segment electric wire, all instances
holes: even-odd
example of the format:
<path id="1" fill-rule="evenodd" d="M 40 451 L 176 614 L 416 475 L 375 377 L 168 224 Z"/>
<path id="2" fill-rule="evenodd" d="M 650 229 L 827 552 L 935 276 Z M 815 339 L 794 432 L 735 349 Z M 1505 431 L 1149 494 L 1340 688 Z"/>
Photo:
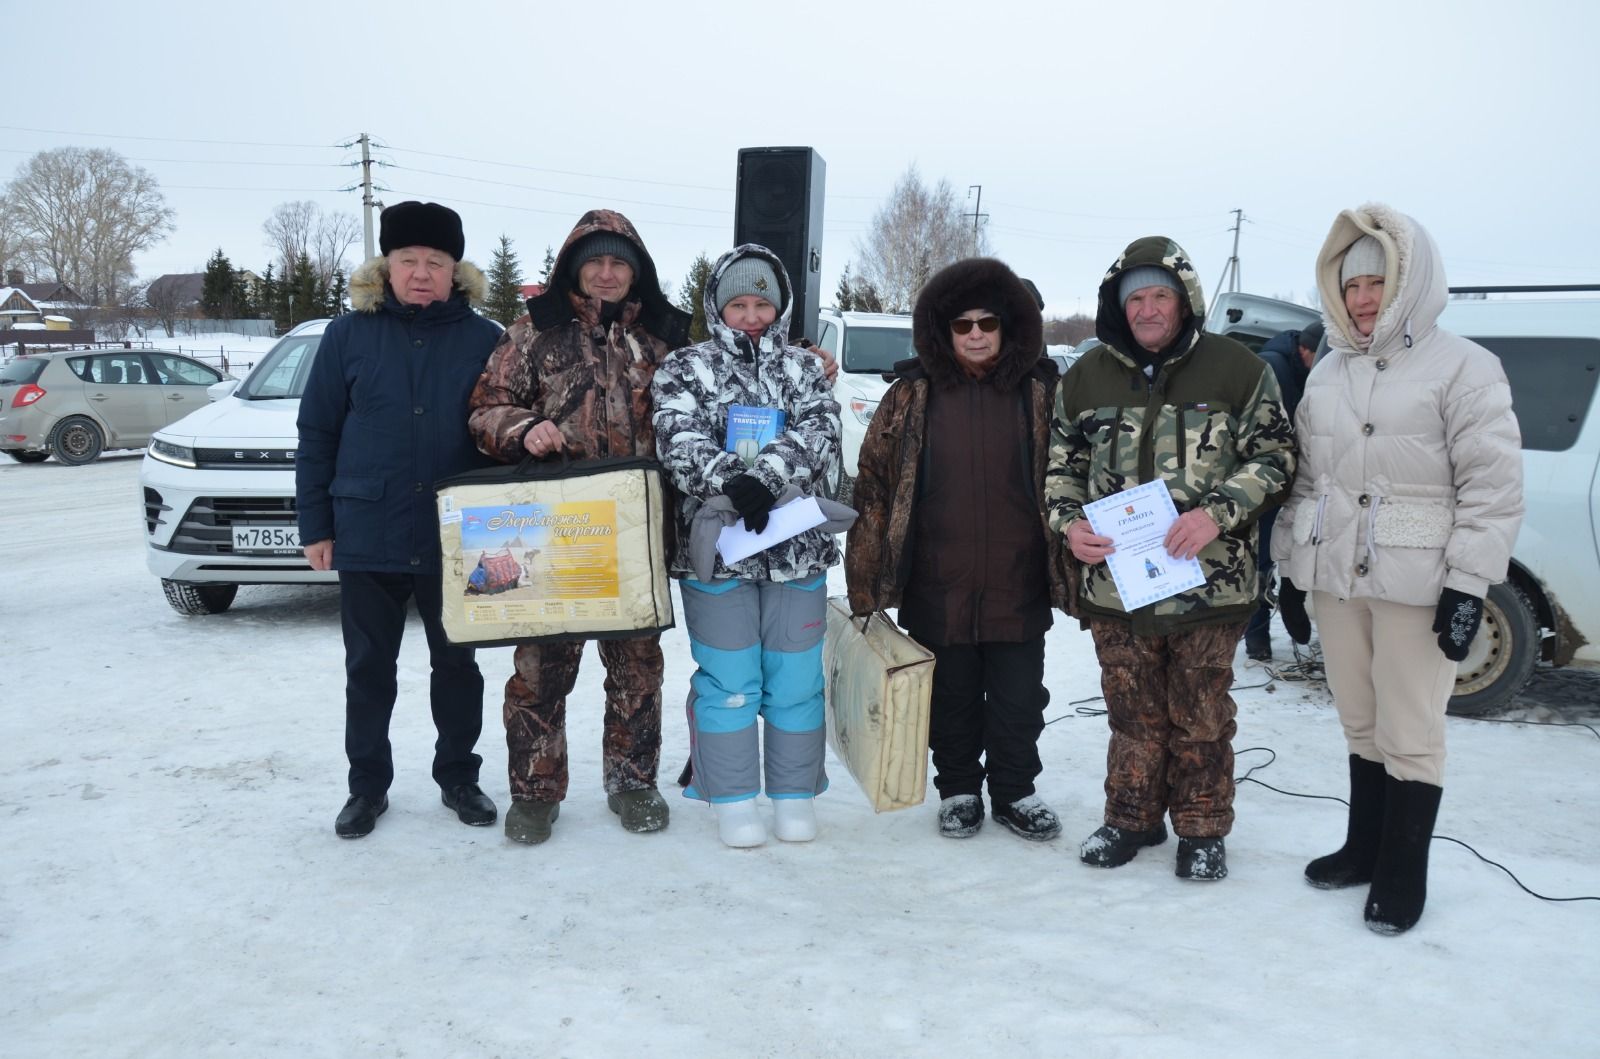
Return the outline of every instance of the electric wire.
<path id="1" fill-rule="evenodd" d="M 1275 786 L 1255 777 L 1254 773 L 1271 766 L 1277 761 L 1278 753 L 1268 746 L 1246 748 L 1235 751 L 1235 757 L 1253 753 L 1267 753 L 1269 759 L 1251 767 L 1235 779 L 1236 784 L 1253 783 L 1281 795 L 1300 799 L 1330 801 L 1348 807 L 1350 802 L 1338 796 L 1292 791 Z M 1513 871 L 1504 865 L 1487 857 L 1465 841 L 1434 832 L 1430 838 L 1446 841 L 1461 846 L 1482 862 L 1500 870 L 1522 891 L 1542 901 L 1553 903 L 1592 901 L 1600 902 L 1600 896 L 1588 895 L 1561 897 L 1542 894 L 1525 885 Z M 1071 710 L 1045 722 L 1046 727 L 1059 721 L 1076 717 L 1105 716 L 1107 710 L 1089 708 L 1084 704 L 1104 700 L 1102 695 L 1067 702 Z M 1600 731 L 1588 724 L 1580 722 L 1551 722 L 1531 720 L 1483 718 L 1459 718 L 1466 721 L 1557 727 L 1578 727 L 1587 729 L 1599 739 Z M 1267 687 L 1272 683 L 1270 679 L 1258 684 L 1234 684 L 1229 691 Z M 1273 667 L 1263 666 L 1271 675 L 1277 672 Z M 1297 662 L 1301 649 L 1296 645 Z M 1320 669 L 1320 651 L 1316 662 Z"/>

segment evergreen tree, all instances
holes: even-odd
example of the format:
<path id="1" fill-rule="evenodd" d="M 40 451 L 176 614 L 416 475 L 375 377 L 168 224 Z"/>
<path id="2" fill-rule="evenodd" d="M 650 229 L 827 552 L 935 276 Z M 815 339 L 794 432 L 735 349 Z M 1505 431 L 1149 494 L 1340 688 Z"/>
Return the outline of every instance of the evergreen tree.
<path id="1" fill-rule="evenodd" d="M 710 337 L 703 305 L 705 288 L 714 264 L 702 251 L 692 263 L 680 289 L 677 306 L 681 309 L 692 314 L 693 318 L 689 329 L 689 341 L 693 343 L 704 341 Z"/>
<path id="2" fill-rule="evenodd" d="M 853 306 L 852 278 L 850 272 L 850 267 L 848 262 L 840 278 L 835 297 L 835 308 L 842 312 L 851 310 Z"/>
<path id="3" fill-rule="evenodd" d="M 543 262 L 539 282 L 545 286 L 549 285 L 552 272 L 554 268 L 556 258 L 553 250 L 551 246 L 547 245 L 546 252 Z"/>
<path id="4" fill-rule="evenodd" d="M 483 310 L 486 315 L 507 327 L 525 312 L 521 290 L 520 265 L 509 238 L 502 233 L 499 242 L 499 246 L 494 252 L 487 280 L 487 295 Z"/>
<path id="5" fill-rule="evenodd" d="M 326 309 L 327 316 L 336 316 L 343 314 L 346 310 L 346 303 L 348 295 L 348 285 L 342 268 L 335 268 L 328 290 Z"/>
<path id="6" fill-rule="evenodd" d="M 853 278 L 852 287 L 852 300 L 855 310 L 867 312 L 886 312 L 882 297 L 872 282 L 863 276 Z"/>
<path id="7" fill-rule="evenodd" d="M 275 331 L 279 330 L 281 318 L 278 311 L 281 284 L 274 276 L 274 266 L 270 262 L 261 281 L 257 299 L 254 305 L 255 312 L 258 317 L 269 317 L 273 319 Z"/>
<path id="8" fill-rule="evenodd" d="M 326 292 L 318 290 L 318 279 L 308 254 L 302 254 L 297 257 L 292 271 L 277 286 L 277 297 L 272 309 L 275 325 L 281 330 L 288 330 L 304 320 L 313 318 L 322 312 Z"/>
<path id="9" fill-rule="evenodd" d="M 236 319 L 254 319 L 259 312 L 253 302 L 249 283 L 246 276 L 246 270 L 239 269 L 234 272 L 233 285 L 234 315 Z"/>
<path id="10" fill-rule="evenodd" d="M 234 274 L 231 264 L 220 246 L 208 261 L 204 272 L 200 302 L 200 309 L 206 317 L 212 319 L 233 319 L 237 310 L 234 283 Z"/>

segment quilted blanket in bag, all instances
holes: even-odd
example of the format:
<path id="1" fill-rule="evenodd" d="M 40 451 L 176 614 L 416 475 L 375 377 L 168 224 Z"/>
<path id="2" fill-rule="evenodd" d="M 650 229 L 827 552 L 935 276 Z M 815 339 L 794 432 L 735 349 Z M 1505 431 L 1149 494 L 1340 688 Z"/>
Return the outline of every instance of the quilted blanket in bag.
<path id="1" fill-rule="evenodd" d="M 829 599 L 824 654 L 828 743 L 867 796 L 876 812 L 897 810 L 921 804 L 926 794 L 930 705 L 934 659 L 930 651 L 915 642 L 881 613 L 852 620 L 846 599 L 838 597 Z"/>

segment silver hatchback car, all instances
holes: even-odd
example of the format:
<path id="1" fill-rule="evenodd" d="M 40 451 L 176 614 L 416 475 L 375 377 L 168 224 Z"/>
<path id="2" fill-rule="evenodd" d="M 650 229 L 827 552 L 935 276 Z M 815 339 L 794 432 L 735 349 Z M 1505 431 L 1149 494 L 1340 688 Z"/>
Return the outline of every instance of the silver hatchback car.
<path id="1" fill-rule="evenodd" d="M 94 461 L 104 449 L 142 448 L 157 430 L 208 404 L 207 388 L 226 376 L 204 363 L 175 353 L 149 350 L 79 350 L 22 355 L 0 367 L 0 450 L 25 463 L 41 462 L 53 455 L 62 463 L 77 465 Z"/>

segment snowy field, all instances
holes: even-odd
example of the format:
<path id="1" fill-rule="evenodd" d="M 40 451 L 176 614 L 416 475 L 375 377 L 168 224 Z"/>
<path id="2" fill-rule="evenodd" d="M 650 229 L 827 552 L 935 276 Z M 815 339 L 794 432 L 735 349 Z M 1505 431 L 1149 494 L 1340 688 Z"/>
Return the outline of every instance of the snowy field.
<path id="1" fill-rule="evenodd" d="M 344 791 L 341 652 L 336 589 L 246 588 L 227 615 L 184 619 L 170 610 L 144 564 L 135 453 L 79 468 L 0 461 L 4 645 L 0 690 L 0 1054 L 7 1056 L 1162 1056 L 1592 1056 L 1600 1053 L 1600 903 L 1543 904 L 1453 843 L 1434 843 L 1427 915 L 1407 936 L 1380 938 L 1361 923 L 1362 891 L 1318 892 L 1301 881 L 1303 863 L 1343 839 L 1344 807 L 1240 785 L 1227 881 L 1202 885 L 1173 878 L 1173 841 L 1112 872 L 1081 866 L 1075 846 L 1100 823 L 1105 721 L 1073 710 L 1100 690 L 1089 636 L 1063 623 L 1050 636 L 1041 795 L 1062 814 L 1065 836 L 1032 846 L 993 826 L 959 844 L 935 835 L 935 803 L 878 817 L 834 761 L 816 843 L 734 851 L 721 847 L 709 809 L 671 795 L 674 817 L 664 834 L 626 835 L 606 808 L 599 782 L 601 670 L 591 649 L 569 708 L 573 788 L 548 845 L 512 846 L 498 829 L 460 826 L 431 785 L 426 653 L 415 618 L 403 652 L 391 808 L 369 838 L 341 842 L 331 831 Z M 1600 742 L 1588 730 L 1453 721 L 1439 833 L 1464 839 L 1547 895 L 1600 893 Z M 1239 774 L 1278 755 L 1257 777 L 1290 791 L 1344 795 L 1347 778 L 1342 736 L 1324 690 L 1270 679 L 1239 656 Z M 504 811 L 507 799 L 497 707 L 510 649 L 479 653 L 489 685 L 483 785 Z M 682 711 L 668 705 L 662 778 L 668 785 L 687 754 Z M 684 636 L 667 633 L 668 702 L 680 701 L 691 669 Z"/>

